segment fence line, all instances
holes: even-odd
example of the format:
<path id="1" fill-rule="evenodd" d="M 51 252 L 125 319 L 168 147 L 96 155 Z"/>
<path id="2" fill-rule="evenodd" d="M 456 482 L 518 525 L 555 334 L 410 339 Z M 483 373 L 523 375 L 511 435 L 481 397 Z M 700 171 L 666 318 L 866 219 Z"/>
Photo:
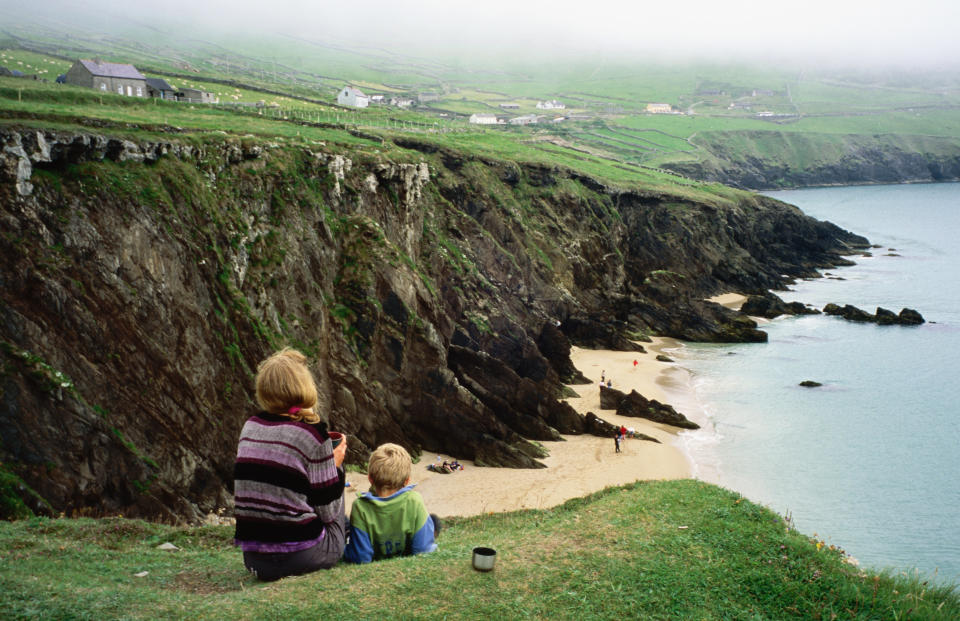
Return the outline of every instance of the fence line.
<path id="1" fill-rule="evenodd" d="M 399 131 L 408 131 L 419 132 L 430 131 L 441 133 L 477 131 L 465 122 L 460 122 L 448 119 L 438 119 L 433 122 L 404 119 L 397 118 L 386 112 L 379 114 L 352 112 L 341 110 L 322 110 L 298 108 L 289 108 L 240 103 L 220 103 L 211 105 L 217 108 L 246 115 L 320 125 L 329 125 L 345 128 L 378 128 Z"/>

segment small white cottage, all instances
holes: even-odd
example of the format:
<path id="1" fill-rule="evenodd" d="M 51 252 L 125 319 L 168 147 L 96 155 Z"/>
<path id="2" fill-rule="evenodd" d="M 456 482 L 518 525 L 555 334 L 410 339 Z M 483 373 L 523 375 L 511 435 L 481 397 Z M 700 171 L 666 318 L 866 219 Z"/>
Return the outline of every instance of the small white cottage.
<path id="1" fill-rule="evenodd" d="M 498 124 L 498 119 L 495 114 L 481 113 L 473 113 L 469 119 L 469 123 L 476 124 Z"/>
<path id="2" fill-rule="evenodd" d="M 539 109 L 565 109 L 566 105 L 557 100 L 551 100 L 549 101 L 540 101 L 535 105 Z"/>
<path id="3" fill-rule="evenodd" d="M 370 101 L 368 96 L 358 89 L 346 85 L 338 94 L 337 99 L 337 104 L 360 108 L 368 107 Z"/>

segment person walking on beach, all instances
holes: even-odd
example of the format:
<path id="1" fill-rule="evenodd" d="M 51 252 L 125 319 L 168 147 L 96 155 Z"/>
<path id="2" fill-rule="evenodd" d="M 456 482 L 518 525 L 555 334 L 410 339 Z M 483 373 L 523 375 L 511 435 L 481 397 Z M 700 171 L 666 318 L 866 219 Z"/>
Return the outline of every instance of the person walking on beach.
<path id="1" fill-rule="evenodd" d="M 638 362 L 635 358 L 633 361 L 633 366 L 635 370 L 638 365 Z"/>
<path id="2" fill-rule="evenodd" d="M 605 380 L 605 370 L 602 370 L 601 373 L 601 384 L 603 384 Z"/>
<path id="3" fill-rule="evenodd" d="M 619 429 L 615 433 L 615 452 L 620 454 L 621 450 L 621 437 L 619 433 Z"/>

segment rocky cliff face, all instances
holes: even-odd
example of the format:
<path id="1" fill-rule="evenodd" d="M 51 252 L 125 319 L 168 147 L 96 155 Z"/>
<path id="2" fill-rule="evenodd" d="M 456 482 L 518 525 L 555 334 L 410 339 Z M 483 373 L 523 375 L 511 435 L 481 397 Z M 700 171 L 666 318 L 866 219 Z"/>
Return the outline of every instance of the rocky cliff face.
<path id="1" fill-rule="evenodd" d="M 0 487 L 38 511 L 188 519 L 230 504 L 231 470 L 239 428 L 253 411 L 252 378 L 257 362 L 281 345 L 296 346 L 312 358 L 323 405 L 333 427 L 351 435 L 349 461 L 363 462 L 371 448 L 388 441 L 476 460 L 490 466 L 539 467 L 536 440 L 604 428 L 557 401 L 563 383 L 579 376 L 568 358 L 570 341 L 624 343 L 650 332 L 697 340 L 763 340 L 752 321 L 701 299 L 720 290 L 758 290 L 782 285 L 784 274 L 798 276 L 841 261 L 840 252 L 867 241 L 775 201 L 746 194 L 722 193 L 702 202 L 666 194 L 616 190 L 572 171 L 483 160 L 408 140 L 388 160 L 370 147 L 284 144 L 229 137 L 140 142 L 100 135 L 17 128 L 0 130 Z"/>
<path id="2" fill-rule="evenodd" d="M 663 167 L 696 179 L 719 182 L 736 187 L 754 190 L 814 186 L 953 181 L 960 179 L 960 144 L 954 139 L 927 136 L 871 135 L 833 135 L 772 131 L 742 131 L 718 133 L 707 132 L 697 136 L 696 142 L 704 154 L 699 160 L 663 164 Z"/>

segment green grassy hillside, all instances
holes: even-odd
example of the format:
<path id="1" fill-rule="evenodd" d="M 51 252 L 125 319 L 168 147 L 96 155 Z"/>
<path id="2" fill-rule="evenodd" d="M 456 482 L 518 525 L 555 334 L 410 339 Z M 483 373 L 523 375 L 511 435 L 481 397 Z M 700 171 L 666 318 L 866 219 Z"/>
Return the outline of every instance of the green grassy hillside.
<path id="1" fill-rule="evenodd" d="M 193 141 L 216 139 L 224 134 L 256 137 L 265 140 L 285 140 L 294 143 L 326 143 L 348 145 L 390 154 L 391 158 L 400 161 L 422 158 L 422 153 L 409 151 L 395 145 L 393 140 L 414 138 L 419 142 L 449 148 L 476 156 L 576 169 L 615 185 L 672 193 L 710 202 L 729 196 L 733 191 L 718 184 L 701 183 L 658 169 L 620 160 L 602 152 L 591 152 L 558 137 L 534 134 L 518 128 L 488 130 L 463 125 L 439 124 L 416 112 L 394 114 L 382 110 L 354 112 L 323 107 L 264 108 L 189 104 L 100 93 L 86 88 L 0 76 L 0 122 L 38 127 L 88 130 L 99 127 L 110 128 L 110 134 Z M 666 138 L 658 133 L 654 139 L 664 143 Z M 636 140 L 626 135 L 623 141 Z"/>
<path id="2" fill-rule="evenodd" d="M 859 568 L 841 551 L 794 531 L 785 519 L 731 492 L 704 483 L 689 480 L 635 484 L 606 490 L 551 510 L 508 513 L 448 520 L 435 553 L 359 566 L 340 565 L 331 570 L 269 584 L 259 583 L 243 570 L 240 553 L 231 545 L 232 526 L 180 528 L 123 519 L 35 519 L 0 524 L 0 615 L 5 618 L 142 619 L 171 618 L 212 619 L 526 618 L 545 619 L 954 619 L 960 617 L 960 601 L 953 587 L 937 586 L 905 574 L 877 573 Z M 470 567 L 471 548 L 482 544 L 499 550 L 495 571 L 479 574 Z M 179 547 L 174 552 L 156 548 L 167 541 Z"/>
<path id="3" fill-rule="evenodd" d="M 143 29 L 128 23 L 126 30 L 108 38 L 74 30 L 68 39 L 55 27 L 13 26 L 0 44 L 0 64 L 49 80 L 65 70 L 74 59 L 99 56 L 108 61 L 134 63 L 151 77 L 164 77 L 177 87 L 193 86 L 216 93 L 222 103 L 264 103 L 275 107 L 274 114 L 333 123 L 349 123 L 361 128 L 394 128 L 407 123 L 446 132 L 497 133 L 504 141 L 550 143 L 573 159 L 579 152 L 630 167 L 669 167 L 691 171 L 712 167 L 717 154 L 696 140 L 704 133 L 769 132 L 778 136 L 801 133 L 812 148 L 831 148 L 836 136 L 904 136 L 916 141 L 922 138 L 960 139 L 960 76 L 950 72 L 911 73 L 875 70 L 857 72 L 788 66 L 768 67 L 757 64 L 667 63 L 638 59 L 588 57 L 532 63 L 490 56 L 465 58 L 406 52 L 374 46 L 345 46 L 318 39 L 272 35 L 254 37 L 157 28 Z M 371 94 L 409 98 L 416 104 L 408 110 L 379 104 L 357 112 L 334 108 L 336 91 L 349 83 Z M 470 126 L 470 114 L 494 112 L 505 120 L 521 114 L 540 113 L 541 123 L 523 128 Z M 734 161 L 753 154 L 754 146 L 732 137 L 727 143 Z M 771 161 L 772 166 L 803 170 L 805 159 L 791 159 L 790 146 L 778 148 L 786 159 Z M 648 103 L 669 103 L 677 114 L 647 114 Z M 537 110 L 536 102 L 556 98 L 567 106 L 561 110 Z M 676 162 L 700 162 L 702 166 L 675 167 Z M 518 103 L 517 109 L 503 109 L 502 103 Z"/>

